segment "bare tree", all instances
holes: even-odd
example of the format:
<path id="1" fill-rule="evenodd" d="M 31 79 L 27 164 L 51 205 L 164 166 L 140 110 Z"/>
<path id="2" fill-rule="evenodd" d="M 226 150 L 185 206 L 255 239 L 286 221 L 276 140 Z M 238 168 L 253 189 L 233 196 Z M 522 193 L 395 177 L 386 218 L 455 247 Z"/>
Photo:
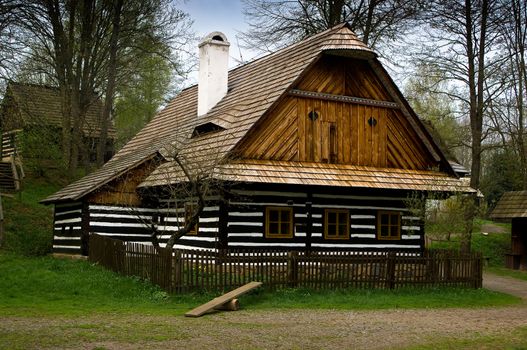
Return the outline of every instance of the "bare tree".
<path id="1" fill-rule="evenodd" d="M 249 30 L 241 36 L 243 40 L 250 48 L 272 51 L 344 22 L 348 22 L 354 32 L 368 45 L 374 48 L 382 44 L 395 40 L 404 34 L 409 23 L 416 19 L 423 8 L 421 1 L 413 2 L 393 0 L 270 0 L 245 0 L 244 13 L 249 24 Z"/>
<path id="2" fill-rule="evenodd" d="M 138 189 L 137 194 L 139 200 L 125 203 L 130 211 L 150 234 L 152 244 L 158 249 L 160 248 L 160 236 L 167 240 L 165 248 L 172 249 L 179 239 L 190 233 L 197 234 L 199 218 L 203 214 L 204 208 L 214 200 L 222 200 L 224 194 L 229 193 L 229 186 L 234 185 L 233 181 L 226 182 L 221 179 L 221 171 L 222 165 L 228 162 L 233 157 L 224 151 L 226 146 L 232 140 L 233 134 L 222 135 L 222 141 L 202 146 L 198 149 L 187 146 L 192 142 L 187 138 L 188 133 L 183 132 L 175 136 L 175 141 L 170 142 L 159 150 L 159 158 L 148 166 L 148 184 Z M 137 207 L 142 205 L 157 209 L 153 215 L 146 215 Z M 129 181 L 134 179 L 130 178 L 122 181 Z M 133 172 L 128 175 L 134 177 Z"/>
<path id="3" fill-rule="evenodd" d="M 505 59 L 504 63 L 501 67 L 500 78 L 503 82 L 503 89 L 499 96 L 493 101 L 490 115 L 495 129 L 499 134 L 503 147 L 512 146 L 512 151 L 517 155 L 523 180 L 523 188 L 527 190 L 527 152 L 526 109 L 525 100 L 527 96 L 527 68 L 526 64 L 527 46 L 527 4 L 520 0 L 502 1 L 501 8 L 503 19 L 499 24 L 500 34 L 500 43 Z"/>
<path id="4" fill-rule="evenodd" d="M 419 56 L 420 61 L 432 67 L 437 71 L 449 82 L 458 88 L 456 92 L 444 92 L 458 101 L 462 110 L 466 112 L 470 124 L 471 170 L 471 187 L 476 189 L 480 188 L 481 159 L 484 148 L 483 143 L 489 130 L 484 129 L 484 123 L 489 103 L 500 90 L 499 81 L 493 84 L 490 79 L 499 69 L 502 59 L 499 54 L 496 44 L 499 32 L 498 28 L 501 18 L 498 9 L 499 5 L 496 0 L 452 0 L 446 1 L 431 1 L 424 17 L 425 42 Z M 469 252 L 472 227 L 472 219 L 475 214 L 475 206 L 466 204 L 467 211 L 465 217 L 467 224 L 463 238 L 461 249 Z"/>

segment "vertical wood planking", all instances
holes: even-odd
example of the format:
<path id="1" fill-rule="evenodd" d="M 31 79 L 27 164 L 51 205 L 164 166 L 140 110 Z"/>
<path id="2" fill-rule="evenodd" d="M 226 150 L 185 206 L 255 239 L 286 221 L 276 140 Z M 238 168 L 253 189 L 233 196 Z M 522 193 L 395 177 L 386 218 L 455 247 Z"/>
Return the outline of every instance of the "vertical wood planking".
<path id="1" fill-rule="evenodd" d="M 297 136 L 298 142 L 298 160 L 302 161 L 306 159 L 306 128 L 307 114 L 305 106 L 305 101 L 296 97 L 295 100 L 297 107 L 297 118 L 298 132 Z"/>

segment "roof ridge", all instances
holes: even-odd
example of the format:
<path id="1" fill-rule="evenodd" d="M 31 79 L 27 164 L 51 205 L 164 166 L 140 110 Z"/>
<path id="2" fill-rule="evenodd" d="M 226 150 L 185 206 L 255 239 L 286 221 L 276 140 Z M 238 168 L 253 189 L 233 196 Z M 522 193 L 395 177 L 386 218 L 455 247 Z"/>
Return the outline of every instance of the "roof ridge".
<path id="1" fill-rule="evenodd" d="M 7 86 L 26 86 L 40 88 L 44 88 L 54 90 L 59 90 L 59 87 L 57 86 L 53 86 L 45 84 L 29 83 L 10 80 Z"/>
<path id="2" fill-rule="evenodd" d="M 296 48 L 298 46 L 303 45 L 312 41 L 333 31 L 338 32 L 336 31 L 345 27 L 349 29 L 351 33 L 356 39 L 356 40 L 360 41 L 356 35 L 352 30 L 348 22 L 343 22 L 323 31 L 317 33 L 292 44 L 281 48 L 277 50 L 256 58 L 253 60 L 239 65 L 228 71 L 232 72 L 246 66 L 282 53 L 284 51 Z M 194 84 L 193 86 L 198 84 Z"/>

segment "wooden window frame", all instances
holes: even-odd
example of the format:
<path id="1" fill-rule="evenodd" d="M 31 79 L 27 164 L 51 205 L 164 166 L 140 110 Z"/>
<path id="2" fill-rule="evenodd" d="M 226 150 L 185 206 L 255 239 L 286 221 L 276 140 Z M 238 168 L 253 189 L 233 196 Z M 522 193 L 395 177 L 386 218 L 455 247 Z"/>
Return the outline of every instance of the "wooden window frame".
<path id="1" fill-rule="evenodd" d="M 192 215 L 194 209 L 197 205 L 197 203 L 187 202 L 185 203 L 184 204 L 184 225 L 186 226 L 188 221 Z M 199 219 L 198 217 L 198 222 L 196 222 L 195 226 L 188 232 L 185 234 L 188 235 L 197 236 L 199 231 L 198 227 Z"/>
<path id="2" fill-rule="evenodd" d="M 292 207 L 285 207 L 274 206 L 270 207 L 265 207 L 265 238 L 270 238 L 289 239 L 293 238 L 294 234 L 293 232 L 294 226 L 294 212 Z M 278 227 L 281 227 L 282 223 L 281 218 L 281 213 L 287 211 L 289 214 L 289 232 L 285 234 L 279 233 L 277 234 L 269 232 L 270 220 L 270 212 L 274 210 L 279 211 L 278 217 L 278 221 L 274 222 L 278 224 Z"/>
<path id="3" fill-rule="evenodd" d="M 401 240 L 401 213 L 397 211 L 378 211 L 377 216 L 377 240 Z M 381 232 L 382 226 L 388 226 L 390 231 L 388 236 L 381 236 Z M 389 215 L 389 225 L 382 225 L 382 215 Z M 397 223 L 392 225 L 391 217 L 397 215 Z M 391 235 L 393 227 L 395 227 L 397 231 L 396 235 Z"/>
<path id="4" fill-rule="evenodd" d="M 325 209 L 324 214 L 324 239 L 329 240 L 349 240 L 350 236 L 350 217 L 349 210 L 345 209 Z M 336 215 L 337 222 L 335 223 L 337 231 L 337 235 L 333 235 L 328 232 L 329 224 L 328 220 L 329 216 L 328 213 L 335 213 Z M 338 219 L 341 213 L 346 213 L 346 231 L 344 236 L 338 236 L 338 229 L 340 225 Z"/>

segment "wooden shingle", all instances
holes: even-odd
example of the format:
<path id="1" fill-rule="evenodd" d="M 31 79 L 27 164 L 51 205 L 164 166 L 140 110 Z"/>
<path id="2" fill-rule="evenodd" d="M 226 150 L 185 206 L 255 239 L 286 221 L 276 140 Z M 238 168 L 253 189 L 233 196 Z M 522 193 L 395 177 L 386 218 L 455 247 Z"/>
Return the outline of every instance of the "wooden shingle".
<path id="1" fill-rule="evenodd" d="M 527 190 L 525 191 L 513 191 L 504 193 L 503 195 L 490 215 L 491 218 L 498 219 L 523 218 L 527 218 Z"/>
<path id="2" fill-rule="evenodd" d="M 4 131 L 24 128 L 26 126 L 50 126 L 60 128 L 62 127 L 62 109 L 60 92 L 58 88 L 47 86 L 10 82 L 8 86 L 8 93 L 17 110 L 16 115 L 2 115 L 2 126 Z M 85 136 L 98 137 L 100 133 L 101 118 L 103 109 L 103 104 L 101 100 L 94 96 L 93 101 L 88 108 L 82 125 L 82 129 Z M 108 134 L 109 138 L 115 138 L 116 131 L 113 125 L 109 125 Z"/>

